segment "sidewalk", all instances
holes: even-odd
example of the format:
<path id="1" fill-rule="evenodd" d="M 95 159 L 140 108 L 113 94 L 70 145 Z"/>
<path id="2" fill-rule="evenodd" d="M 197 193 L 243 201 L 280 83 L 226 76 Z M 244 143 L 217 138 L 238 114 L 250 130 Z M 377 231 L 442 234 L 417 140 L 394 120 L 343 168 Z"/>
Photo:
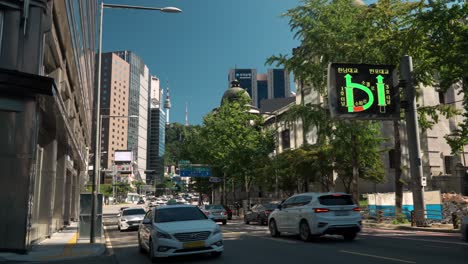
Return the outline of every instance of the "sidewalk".
<path id="1" fill-rule="evenodd" d="M 433 224 L 432 226 L 428 227 L 412 227 L 411 224 L 395 224 L 383 223 L 367 222 L 363 222 L 363 224 L 362 224 L 364 228 L 377 228 L 381 229 L 402 230 L 423 231 L 431 232 L 452 233 L 460 233 L 460 229 L 453 229 L 453 225 L 449 224 Z"/>
<path id="2" fill-rule="evenodd" d="M 33 245 L 31 250 L 27 254 L 5 253 L 0 253 L 0 263 L 4 262 L 8 263 L 17 262 L 24 262 L 59 261 L 82 258 L 97 256 L 103 255 L 106 249 L 104 238 L 97 238 L 95 244 L 90 244 L 88 239 L 78 239 L 78 222 L 72 222 L 72 224 L 61 231 L 53 234 L 51 238 L 43 240 L 39 244 Z"/>

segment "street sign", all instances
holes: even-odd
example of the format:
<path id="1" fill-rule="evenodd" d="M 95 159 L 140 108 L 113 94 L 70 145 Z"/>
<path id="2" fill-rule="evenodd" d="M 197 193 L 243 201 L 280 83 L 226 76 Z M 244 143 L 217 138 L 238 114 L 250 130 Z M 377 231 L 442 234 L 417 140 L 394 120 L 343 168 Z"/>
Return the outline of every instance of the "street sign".
<path id="1" fill-rule="evenodd" d="M 399 119 L 400 97 L 399 98 L 397 72 L 394 66 L 388 65 L 350 64 L 334 63 L 330 63 L 328 71 L 328 95 L 330 109 L 332 117 L 344 119 L 365 119 L 372 120 Z"/>
<path id="2" fill-rule="evenodd" d="M 190 161 L 186 160 L 180 160 L 179 163 L 179 165 L 190 165 L 191 164 Z"/>
<path id="3" fill-rule="evenodd" d="M 208 177 L 212 176 L 211 167 L 205 165 L 191 164 L 193 165 L 185 166 L 180 166 L 179 169 L 179 175 L 182 177 Z"/>
<path id="4" fill-rule="evenodd" d="M 216 183 L 222 182 L 221 181 L 221 179 L 217 177 L 210 177 L 209 180 L 209 182 Z"/>

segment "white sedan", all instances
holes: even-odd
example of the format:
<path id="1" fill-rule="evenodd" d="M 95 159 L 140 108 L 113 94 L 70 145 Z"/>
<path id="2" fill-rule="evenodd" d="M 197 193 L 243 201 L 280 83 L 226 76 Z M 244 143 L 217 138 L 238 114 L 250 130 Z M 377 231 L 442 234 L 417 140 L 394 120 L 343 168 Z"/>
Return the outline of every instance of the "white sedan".
<path id="1" fill-rule="evenodd" d="M 140 223 L 143 219 L 144 216 L 146 212 L 143 208 L 125 208 L 119 213 L 118 218 L 118 229 L 121 231 L 133 229 L 138 229 Z"/>
<path id="2" fill-rule="evenodd" d="M 221 256 L 224 249 L 222 233 L 220 226 L 208 218 L 198 207 L 190 205 L 168 205 L 155 208 L 148 211 L 139 227 L 138 236 L 138 244 L 141 252 L 149 252 L 150 259 L 154 262 L 159 257 L 165 257 L 204 253 L 209 253 L 216 257 Z"/>
<path id="3" fill-rule="evenodd" d="M 468 241 L 468 216 L 466 216 L 462 219 L 461 228 L 462 237 L 467 243 Z"/>

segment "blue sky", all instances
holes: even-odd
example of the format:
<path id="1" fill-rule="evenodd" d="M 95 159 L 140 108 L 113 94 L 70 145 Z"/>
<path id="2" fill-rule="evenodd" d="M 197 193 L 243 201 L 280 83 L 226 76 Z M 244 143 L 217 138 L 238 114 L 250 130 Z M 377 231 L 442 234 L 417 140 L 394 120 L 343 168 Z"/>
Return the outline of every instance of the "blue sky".
<path id="1" fill-rule="evenodd" d="M 185 101 L 189 106 L 189 124 L 201 124 L 203 116 L 219 105 L 223 93 L 228 87 L 227 77 L 229 68 L 257 68 L 258 72 L 265 72 L 271 66 L 265 66 L 266 58 L 272 55 L 282 53 L 290 54 L 292 49 L 299 44 L 290 31 L 287 18 L 279 16 L 289 9 L 299 5 L 300 0 L 157 0 L 134 0 L 130 1 L 110 0 L 106 3 L 130 4 L 161 7 L 170 6 L 178 7 L 184 11 L 178 14 L 168 14 L 152 11 L 104 9 L 103 52 L 119 50 L 130 50 L 136 52 L 149 67 L 151 74 L 159 77 L 164 88 L 168 80 L 171 91 L 171 122 L 185 123 Z"/>

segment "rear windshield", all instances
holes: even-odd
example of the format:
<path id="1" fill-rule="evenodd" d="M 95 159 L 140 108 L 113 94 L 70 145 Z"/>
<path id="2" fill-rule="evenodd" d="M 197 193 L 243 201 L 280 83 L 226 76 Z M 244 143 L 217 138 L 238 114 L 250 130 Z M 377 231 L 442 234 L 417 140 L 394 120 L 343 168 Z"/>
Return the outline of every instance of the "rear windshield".
<path id="1" fill-rule="evenodd" d="M 265 207 L 266 210 L 273 210 L 277 208 L 278 206 L 278 204 L 264 204 L 261 206 Z"/>
<path id="2" fill-rule="evenodd" d="M 323 205 L 353 205 L 354 203 L 350 195 L 326 195 L 318 198 L 319 202 Z"/>
<path id="3" fill-rule="evenodd" d="M 131 209 L 129 210 L 124 210 L 122 214 L 122 215 L 126 216 L 124 215 L 144 215 L 146 213 L 144 209 Z"/>
<path id="4" fill-rule="evenodd" d="M 205 206 L 206 210 L 214 210 L 223 209 L 225 208 L 221 205 L 207 205 Z"/>
<path id="5" fill-rule="evenodd" d="M 197 207 L 178 207 L 174 208 L 169 208 L 159 209 L 155 211 L 155 215 L 154 220 L 156 223 L 171 222 L 182 221 L 203 220 L 207 219 L 204 213 L 200 211 Z"/>

